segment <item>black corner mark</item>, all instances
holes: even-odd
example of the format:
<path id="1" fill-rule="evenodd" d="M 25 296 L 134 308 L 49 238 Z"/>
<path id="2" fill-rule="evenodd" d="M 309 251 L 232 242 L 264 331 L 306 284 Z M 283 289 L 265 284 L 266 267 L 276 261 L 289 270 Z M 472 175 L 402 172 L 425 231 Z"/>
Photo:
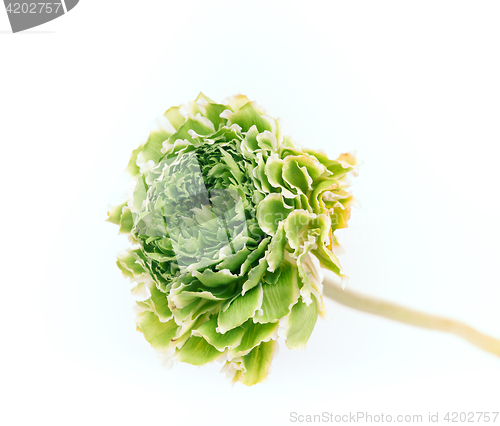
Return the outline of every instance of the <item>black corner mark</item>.
<path id="1" fill-rule="evenodd" d="M 66 5 L 66 8 L 67 12 L 68 12 L 75 7 L 79 0 L 64 0 Z"/>
<path id="2" fill-rule="evenodd" d="M 29 1 L 9 0 L 4 0 L 5 6 L 12 29 L 14 33 L 26 30 L 38 26 L 55 19 L 61 16 L 72 9 L 78 4 L 79 0 L 61 0 L 45 1 L 33 0 Z"/>

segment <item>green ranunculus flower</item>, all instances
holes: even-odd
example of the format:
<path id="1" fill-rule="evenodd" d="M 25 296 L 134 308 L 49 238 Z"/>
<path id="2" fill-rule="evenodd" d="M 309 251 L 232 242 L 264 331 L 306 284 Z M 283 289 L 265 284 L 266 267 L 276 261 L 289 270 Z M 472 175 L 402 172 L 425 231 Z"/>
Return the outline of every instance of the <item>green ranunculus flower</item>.
<path id="1" fill-rule="evenodd" d="M 251 386 L 267 376 L 278 337 L 278 326 L 288 348 L 296 349 L 305 347 L 320 313 L 324 311 L 320 265 L 346 279 L 333 249 L 338 244 L 333 231 L 346 226 L 353 198 L 347 190 L 347 177 L 357 163 L 352 155 L 346 154 L 332 161 L 324 153 L 297 147 L 289 137 L 282 135 L 279 122 L 241 94 L 220 105 L 201 94 L 194 102 L 167 110 L 146 142 L 134 151 L 127 169 L 137 182 L 131 198 L 110 212 L 108 220 L 120 226 L 120 232 L 129 234 L 134 247 L 118 259 L 118 265 L 124 274 L 138 284 L 133 291 L 148 296 L 137 303 L 137 326 L 150 344 L 166 357 L 200 366 L 217 359 L 225 361 L 225 368 L 235 381 Z"/>
<path id="2" fill-rule="evenodd" d="M 344 154 L 332 161 L 324 153 L 298 147 L 280 131 L 279 123 L 243 95 L 232 97 L 224 104 L 217 104 L 201 93 L 194 102 L 167 110 L 146 142 L 133 152 L 128 169 L 137 184 L 129 200 L 110 211 L 108 220 L 120 226 L 120 232 L 128 234 L 134 247 L 120 257 L 117 263 L 124 275 L 138 284 L 132 290 L 140 299 L 137 303 L 137 326 L 151 345 L 169 362 L 174 359 L 200 366 L 218 359 L 225 363 L 224 369 L 233 380 L 248 385 L 256 384 L 267 376 L 279 334 L 291 350 L 305 347 L 319 315 L 324 312 L 323 295 L 352 308 L 416 326 L 453 333 L 482 349 L 500 356 L 500 341 L 458 321 L 423 313 L 364 295 L 345 288 L 346 277 L 334 253 L 339 246 L 334 234 L 335 230 L 346 226 L 354 199 L 348 191 L 348 174 L 356 172 L 356 160 L 352 154 Z M 338 279 L 322 274 L 322 266 L 336 274 Z"/>

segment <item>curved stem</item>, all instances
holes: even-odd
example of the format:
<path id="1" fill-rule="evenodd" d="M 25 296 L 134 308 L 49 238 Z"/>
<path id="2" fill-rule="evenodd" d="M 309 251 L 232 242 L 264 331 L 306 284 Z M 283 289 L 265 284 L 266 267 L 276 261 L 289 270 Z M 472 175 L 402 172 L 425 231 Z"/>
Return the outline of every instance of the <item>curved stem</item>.
<path id="1" fill-rule="evenodd" d="M 328 275 L 325 274 L 323 285 L 323 294 L 336 302 L 354 309 L 415 326 L 454 334 L 466 340 L 470 343 L 490 353 L 500 356 L 500 340 L 482 333 L 467 324 L 454 320 L 421 312 L 386 301 L 375 298 L 347 289 L 342 289 L 341 285 Z"/>

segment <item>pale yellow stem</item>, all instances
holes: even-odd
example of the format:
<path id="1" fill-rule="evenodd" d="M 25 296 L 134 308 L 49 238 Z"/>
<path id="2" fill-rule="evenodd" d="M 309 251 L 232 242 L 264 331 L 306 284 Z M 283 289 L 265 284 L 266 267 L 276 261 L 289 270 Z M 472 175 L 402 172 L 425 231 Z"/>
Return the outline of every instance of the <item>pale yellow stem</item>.
<path id="1" fill-rule="evenodd" d="M 342 289 L 341 285 L 333 278 L 325 274 L 323 285 L 323 294 L 334 301 L 348 307 L 361 311 L 419 327 L 451 333 L 456 335 L 466 340 L 470 343 L 490 353 L 500 356 L 500 340 L 482 333 L 467 324 L 454 320 L 421 312 L 386 301 L 362 294 L 349 289 Z"/>

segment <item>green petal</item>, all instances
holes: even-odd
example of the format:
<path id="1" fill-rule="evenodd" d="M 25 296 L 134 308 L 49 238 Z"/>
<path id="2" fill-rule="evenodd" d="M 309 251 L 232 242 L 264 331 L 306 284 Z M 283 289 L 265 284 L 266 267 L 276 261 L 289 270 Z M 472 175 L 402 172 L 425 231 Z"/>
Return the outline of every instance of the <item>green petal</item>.
<path id="1" fill-rule="evenodd" d="M 192 331 L 192 334 L 196 336 L 202 337 L 219 351 L 223 351 L 229 347 L 234 347 L 239 345 L 245 332 L 245 328 L 238 327 L 228 331 L 223 334 L 217 332 L 217 316 L 213 316 L 209 321 Z"/>
<path id="2" fill-rule="evenodd" d="M 308 149 L 304 149 L 304 152 L 308 153 L 308 154 L 313 156 L 319 160 L 329 171 L 331 173 L 331 177 L 337 179 L 344 177 L 347 173 L 353 169 L 350 165 L 345 163 L 343 164 L 336 160 L 332 160 L 328 158 L 326 154 L 313 150 Z"/>
<path id="3" fill-rule="evenodd" d="M 261 133 L 257 136 L 257 140 L 258 144 L 261 149 L 269 151 L 276 152 L 277 148 L 277 141 L 276 136 L 272 133 L 267 130 L 262 133 Z"/>
<path id="4" fill-rule="evenodd" d="M 181 114 L 180 111 L 180 107 L 170 107 L 164 114 L 164 115 L 169 121 L 175 130 L 178 130 L 180 126 L 184 123 L 185 119 Z"/>
<path id="5" fill-rule="evenodd" d="M 171 300 L 177 308 L 183 308 L 189 305 L 202 299 L 206 300 L 219 301 L 225 300 L 226 297 L 215 296 L 212 292 L 208 291 L 183 291 L 178 293 L 174 293 L 171 289 L 170 296 Z"/>
<path id="6" fill-rule="evenodd" d="M 268 265 L 269 265 L 268 270 L 274 272 L 279 266 L 282 262 L 284 257 L 285 246 L 287 242 L 286 235 L 284 228 L 284 222 L 280 222 L 277 230 L 269 246 L 269 252 L 266 258 Z"/>
<path id="7" fill-rule="evenodd" d="M 266 130 L 272 130 L 270 122 L 265 118 L 261 116 L 254 107 L 254 102 L 248 102 L 236 111 L 237 112 L 227 114 L 226 117 L 232 123 L 238 124 L 242 129 L 243 132 L 247 132 L 254 124 L 260 133 L 264 132 Z"/>
<path id="8" fill-rule="evenodd" d="M 250 320 L 242 326 L 245 330 L 244 334 L 239 345 L 230 351 L 231 356 L 235 357 L 244 355 L 263 341 L 267 341 L 272 338 L 276 339 L 279 323 L 265 323 L 267 324 L 254 323 Z"/>
<path id="9" fill-rule="evenodd" d="M 284 227 L 289 244 L 292 249 L 295 249 L 295 253 L 298 254 L 303 236 L 303 232 L 304 228 L 308 229 L 309 222 L 316 216 L 311 214 L 305 210 L 300 209 L 296 209 L 289 215 L 285 223 Z"/>
<path id="10" fill-rule="evenodd" d="M 170 347 L 177 349 L 176 354 L 179 350 L 192 336 L 191 331 L 199 327 L 208 320 L 209 315 L 202 315 L 195 320 L 184 323 L 178 332 L 176 337 L 174 337 L 171 341 Z"/>
<path id="11" fill-rule="evenodd" d="M 257 217 L 259 225 L 263 231 L 270 235 L 274 236 L 279 226 L 279 222 L 285 220 L 290 213 L 292 208 L 285 204 L 282 194 L 271 193 L 257 206 Z"/>
<path id="12" fill-rule="evenodd" d="M 137 164 L 137 159 L 138 155 L 143 149 L 144 145 L 141 145 L 132 152 L 129 162 L 125 170 L 128 173 L 132 176 L 137 176 L 135 175 L 139 174 L 140 170 L 139 166 Z"/>
<path id="13" fill-rule="evenodd" d="M 172 312 L 175 319 L 177 323 L 188 322 L 206 314 L 212 313 L 218 310 L 221 306 L 221 302 L 217 300 L 212 300 L 200 298 L 193 300 L 193 302 L 181 308 L 178 308 L 174 306 L 171 306 Z"/>
<path id="14" fill-rule="evenodd" d="M 307 194 L 309 190 L 312 190 L 312 179 L 307 172 L 307 168 L 299 165 L 296 159 L 297 157 L 290 156 L 290 157 L 285 158 L 283 168 L 283 177 L 284 181 L 290 185 L 298 190 L 301 194 Z"/>
<path id="15" fill-rule="evenodd" d="M 301 155 L 294 157 L 288 157 L 287 160 L 294 159 L 301 168 L 306 167 L 307 175 L 314 181 L 323 175 L 330 175 L 330 171 L 328 173 L 326 167 L 322 164 L 314 157 L 306 155 Z"/>
<path id="16" fill-rule="evenodd" d="M 273 154 L 266 160 L 265 170 L 269 183 L 272 187 L 280 189 L 282 195 L 287 198 L 293 198 L 297 195 L 291 191 L 289 186 L 283 179 L 283 168 L 284 162 L 277 154 Z"/>
<path id="17" fill-rule="evenodd" d="M 257 137 L 259 134 L 257 127 L 253 124 L 247 132 L 243 141 L 241 145 L 244 152 L 251 158 L 256 158 L 255 152 L 260 148 L 257 141 Z"/>
<path id="18" fill-rule="evenodd" d="M 331 178 L 322 178 L 315 182 L 313 191 L 310 196 L 310 203 L 313 208 L 313 211 L 318 214 L 320 213 L 324 213 L 325 207 L 322 201 L 322 196 L 324 192 L 330 190 L 335 189 L 338 185 L 336 180 Z"/>
<path id="19" fill-rule="evenodd" d="M 275 340 L 271 340 L 267 342 L 263 342 L 252 350 L 249 354 L 243 357 L 243 363 L 246 370 L 242 375 L 240 380 L 244 385 L 250 386 L 258 383 L 265 379 L 268 375 L 276 344 Z"/>
<path id="20" fill-rule="evenodd" d="M 172 317 L 172 313 L 168 306 L 168 302 L 167 295 L 163 292 L 159 290 L 155 285 L 151 289 L 151 302 L 152 302 L 151 306 L 154 311 L 158 317 L 160 322 L 165 322 L 169 321 Z"/>
<path id="21" fill-rule="evenodd" d="M 146 272 L 138 261 L 138 252 L 141 250 L 127 250 L 118 256 L 117 265 L 124 275 L 129 278 L 137 278 Z"/>
<path id="22" fill-rule="evenodd" d="M 244 105 L 251 101 L 246 96 L 242 94 L 237 94 L 239 95 L 235 95 L 228 97 L 227 102 L 227 106 L 232 112 L 236 111 Z"/>
<path id="23" fill-rule="evenodd" d="M 222 149 L 221 148 L 221 152 L 223 157 L 224 164 L 225 162 L 229 167 L 232 173 L 235 177 L 240 185 L 241 185 L 245 177 L 243 173 L 241 172 L 239 167 L 231 155 L 231 154 L 226 151 Z"/>
<path id="24" fill-rule="evenodd" d="M 304 152 L 317 158 L 328 170 L 332 174 L 329 176 L 335 179 L 341 179 L 354 168 L 347 162 L 339 160 L 348 160 L 352 161 L 352 156 L 346 155 L 348 156 L 344 157 L 340 156 L 337 160 L 330 160 L 326 154 L 322 152 L 311 150 L 313 149 L 304 149 Z"/>
<path id="25" fill-rule="evenodd" d="M 284 186 L 284 182 L 282 178 L 283 160 L 279 158 L 278 154 L 272 154 L 268 159 L 266 163 L 266 174 L 268 177 L 270 183 L 272 187 L 278 188 Z"/>
<path id="26" fill-rule="evenodd" d="M 270 238 L 267 238 L 262 240 L 259 244 L 259 246 L 250 253 L 245 261 L 242 265 L 240 273 L 241 275 L 245 275 L 247 273 L 251 266 L 256 260 L 261 258 L 268 244 L 269 244 Z"/>
<path id="27" fill-rule="evenodd" d="M 214 273 L 211 269 L 206 269 L 202 274 L 198 271 L 193 271 L 192 274 L 195 277 L 207 287 L 216 287 L 229 284 L 237 280 L 239 277 L 236 275 L 231 274 L 229 270 L 225 269 Z"/>
<path id="28" fill-rule="evenodd" d="M 261 154 L 259 152 L 258 157 L 258 165 L 256 169 L 255 169 L 261 189 L 264 193 L 269 193 L 272 189 L 265 171 L 265 163 L 263 159 Z"/>
<path id="29" fill-rule="evenodd" d="M 269 284 L 276 284 L 278 280 L 280 275 L 281 275 L 282 269 L 283 268 L 279 267 L 273 272 L 269 272 L 269 267 L 264 276 L 264 282 L 268 283 Z"/>
<path id="30" fill-rule="evenodd" d="M 261 258 L 258 265 L 251 270 L 248 276 L 248 280 L 243 284 L 243 290 L 242 294 L 244 294 L 248 291 L 257 286 L 262 279 L 266 271 L 268 264 L 265 258 Z"/>
<path id="31" fill-rule="evenodd" d="M 218 350 L 208 343 L 204 338 L 196 336 L 191 336 L 178 352 L 176 354 L 178 361 L 184 362 L 195 365 L 203 365 L 211 362 L 217 359 L 222 354 Z"/>
<path id="32" fill-rule="evenodd" d="M 205 106 L 205 115 L 213 124 L 216 131 L 221 127 L 226 124 L 227 120 L 220 117 L 220 115 L 226 108 L 227 106 L 211 102 Z"/>
<path id="33" fill-rule="evenodd" d="M 123 209 L 122 214 L 120 220 L 120 227 L 119 232 L 122 234 L 128 234 L 132 231 L 134 224 L 133 218 L 132 214 L 130 210 L 126 205 Z"/>
<path id="34" fill-rule="evenodd" d="M 347 198 L 339 200 L 339 203 L 343 206 L 335 206 L 334 211 L 332 215 L 332 228 L 337 229 L 347 228 L 347 223 L 350 217 L 351 212 L 351 208 L 354 203 L 354 196 L 348 196 Z"/>
<path id="35" fill-rule="evenodd" d="M 226 310 L 220 313 L 218 319 L 218 328 L 220 333 L 224 333 L 234 328 L 239 326 L 255 315 L 256 311 L 261 308 L 263 293 L 262 286 L 261 284 L 249 291 L 244 295 L 240 295 L 235 298 Z"/>
<path id="36" fill-rule="evenodd" d="M 281 318 L 289 314 L 292 306 L 297 303 L 299 297 L 298 272 L 297 268 L 288 262 L 284 262 L 282 266 L 280 275 L 276 284 L 263 284 L 263 297 L 261 313 L 255 315 L 254 321 L 261 323 L 276 322 Z"/>
<path id="37" fill-rule="evenodd" d="M 136 186 L 133 193 L 132 198 L 129 204 L 130 208 L 132 212 L 137 214 L 140 210 L 145 200 L 146 200 L 148 187 L 145 181 L 145 177 L 141 176 L 137 181 Z"/>
<path id="38" fill-rule="evenodd" d="M 166 143 L 167 146 L 173 146 L 175 142 L 180 139 L 183 140 L 187 140 L 193 142 L 194 140 L 190 132 L 191 130 L 200 135 L 208 135 L 215 132 L 214 125 L 208 119 L 204 119 L 200 116 L 198 116 L 193 118 L 189 118 L 180 126 L 178 130 L 169 137 Z"/>
<path id="39" fill-rule="evenodd" d="M 300 290 L 300 294 L 304 302 L 308 305 L 311 303 L 311 293 L 312 285 L 309 279 L 308 274 L 303 267 L 303 263 L 305 259 L 307 254 L 316 244 L 316 238 L 310 236 L 308 240 L 303 243 L 303 249 L 300 254 L 297 258 L 297 265 L 300 277 L 303 284 Z"/>
<path id="40" fill-rule="evenodd" d="M 165 323 L 161 322 L 157 316 L 153 312 L 145 311 L 138 315 L 137 322 L 138 327 L 152 347 L 158 350 L 164 350 L 169 348 L 171 339 L 175 336 L 179 328 L 173 319 Z"/>
<path id="41" fill-rule="evenodd" d="M 247 258 L 250 253 L 249 249 L 245 247 L 237 253 L 228 256 L 219 264 L 217 265 L 216 269 L 220 270 L 223 269 L 227 269 L 233 271 L 242 265 Z"/>
<path id="42" fill-rule="evenodd" d="M 289 349 L 301 349 L 305 348 L 307 342 L 313 330 L 318 317 L 318 303 L 315 296 L 312 296 L 312 302 L 308 307 L 303 301 L 299 301 L 294 305 L 288 318 L 288 321 L 286 335 L 286 344 Z"/>
<path id="43" fill-rule="evenodd" d="M 108 217 L 107 221 L 118 225 L 120 224 L 120 222 L 123 210 L 124 207 L 127 206 L 128 201 L 125 201 L 125 202 L 119 205 L 115 206 L 109 208 L 108 213 Z"/>
<path id="44" fill-rule="evenodd" d="M 162 155 L 161 151 L 163 142 L 167 140 L 171 135 L 172 133 L 163 129 L 159 129 L 159 130 L 152 132 L 149 137 L 141 152 L 142 158 L 146 161 L 153 160 L 151 161 L 157 162 Z"/>
<path id="45" fill-rule="evenodd" d="M 341 267 L 340 268 L 340 263 L 337 257 L 329 250 L 323 246 L 317 249 L 312 251 L 312 252 L 318 259 L 323 267 L 324 267 L 338 275 L 343 277 L 343 271 Z"/>
<path id="46" fill-rule="evenodd" d="M 127 171 L 133 176 L 139 173 L 139 168 L 137 164 L 137 160 L 140 154 L 143 161 L 153 160 L 156 164 L 163 154 L 161 151 L 163 142 L 169 139 L 175 132 L 177 128 L 172 124 L 171 117 L 174 121 L 179 119 L 178 112 L 174 109 L 170 109 L 162 116 L 156 119 L 154 123 L 154 128 L 151 132 L 145 144 L 134 151 L 127 167 Z"/>

